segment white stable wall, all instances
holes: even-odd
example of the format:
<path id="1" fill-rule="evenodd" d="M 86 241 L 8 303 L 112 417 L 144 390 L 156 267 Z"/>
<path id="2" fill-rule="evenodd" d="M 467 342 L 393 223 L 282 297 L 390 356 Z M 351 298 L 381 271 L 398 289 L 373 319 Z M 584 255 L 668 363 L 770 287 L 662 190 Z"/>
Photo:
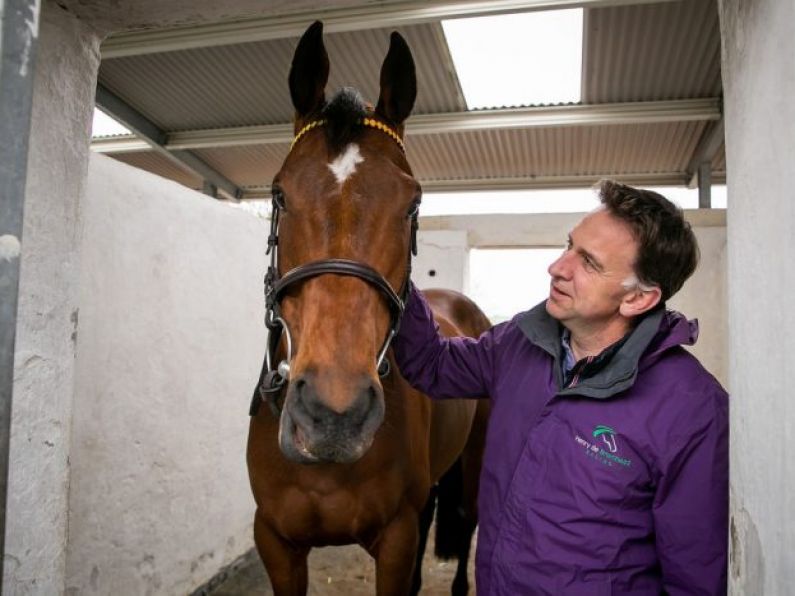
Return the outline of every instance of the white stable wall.
<path id="1" fill-rule="evenodd" d="M 701 261 L 695 273 L 676 296 L 669 302 L 669 306 L 699 320 L 700 336 L 692 351 L 712 374 L 726 387 L 728 378 L 727 354 L 726 241 L 726 212 L 722 210 L 690 210 L 685 212 L 696 234 L 701 252 Z M 561 247 L 570 231 L 585 214 L 581 213 L 562 213 L 558 214 L 439 216 L 420 218 L 421 234 L 467 233 L 467 248 L 542 248 Z M 450 258 L 458 255 L 450 252 Z M 464 252 L 460 258 L 467 258 Z"/>
<path id="2" fill-rule="evenodd" d="M 67 580 L 67 594 L 188 594 L 253 546 L 253 504 L 245 464 L 249 400 L 259 372 L 264 346 L 262 279 L 265 269 L 266 221 L 181 186 L 100 155 L 92 155 L 84 207 L 80 293 L 80 330 L 78 338 L 72 451 Z"/>
<path id="3" fill-rule="evenodd" d="M 24 213 L 12 412 L 4 569 L 2 593 L 9 596 L 62 594 L 64 588 L 71 423 L 78 310 L 79 231 L 81 206 L 87 168 L 96 74 L 99 62 L 99 36 L 89 27 L 51 2 L 44 2 L 41 11 Z"/>
<path id="4" fill-rule="evenodd" d="M 795 82 L 795 3 L 791 0 L 719 0 L 722 40 L 722 72 L 725 94 L 728 205 L 730 358 L 732 505 L 730 583 L 735 595 L 786 596 L 795 591 L 795 523 L 795 459 L 792 447 L 795 425 L 795 401 L 788 383 L 795 359 L 795 264 L 792 259 L 795 252 L 795 204 L 792 177 L 795 166 Z"/>
<path id="5" fill-rule="evenodd" d="M 701 258 L 698 268 L 691 278 L 686 282 L 682 290 L 668 302 L 668 307 L 679 311 L 691 318 L 697 318 L 699 322 L 699 340 L 690 350 L 712 374 L 727 388 L 729 380 L 728 351 L 727 276 L 727 240 L 725 222 L 725 211 L 699 212 L 688 212 L 699 244 Z"/>
<path id="6" fill-rule="evenodd" d="M 417 236 L 418 254 L 413 258 L 411 278 L 414 283 L 419 289 L 436 288 L 444 288 L 466 293 L 468 284 L 468 254 L 469 250 L 467 232 L 463 230 L 449 231 L 420 230 Z"/>

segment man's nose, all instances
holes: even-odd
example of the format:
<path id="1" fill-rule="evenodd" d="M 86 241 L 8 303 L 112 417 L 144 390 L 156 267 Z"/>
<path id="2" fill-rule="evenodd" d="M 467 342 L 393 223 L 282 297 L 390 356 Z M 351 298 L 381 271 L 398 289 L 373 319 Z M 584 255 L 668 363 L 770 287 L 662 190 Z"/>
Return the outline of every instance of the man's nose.
<path id="1" fill-rule="evenodd" d="M 569 276 L 570 270 L 568 255 L 570 254 L 570 250 L 564 250 L 563 254 L 548 267 L 548 272 L 552 278 L 566 278 Z"/>

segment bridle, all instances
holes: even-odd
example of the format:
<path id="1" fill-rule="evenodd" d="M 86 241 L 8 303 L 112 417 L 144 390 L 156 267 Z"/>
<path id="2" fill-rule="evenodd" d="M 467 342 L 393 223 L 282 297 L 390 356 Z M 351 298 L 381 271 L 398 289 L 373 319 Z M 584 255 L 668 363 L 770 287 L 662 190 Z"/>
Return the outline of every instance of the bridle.
<path id="1" fill-rule="evenodd" d="M 409 289 L 412 256 L 417 254 L 418 209 L 414 208 L 408 215 L 411 221 L 409 251 L 407 257 L 406 277 L 398 294 L 383 275 L 365 263 L 347 259 L 333 258 L 318 260 L 296 267 L 279 278 L 278 263 L 278 242 L 279 220 L 282 208 L 276 201 L 272 201 L 271 225 L 267 243 L 266 255 L 271 257 L 264 281 L 265 305 L 265 324 L 269 331 L 269 338 L 262 370 L 252 401 L 249 414 L 255 416 L 262 401 L 267 402 L 276 416 L 280 415 L 279 395 L 290 377 L 290 363 L 292 359 L 292 340 L 289 327 L 281 314 L 281 299 L 287 289 L 304 280 L 328 274 L 356 277 L 376 288 L 386 299 L 390 312 L 390 326 L 376 358 L 376 369 L 382 378 L 390 373 L 389 361 L 386 357 L 387 351 L 399 329 Z M 384 123 L 373 118 L 367 117 L 360 121 L 361 125 L 382 131 L 393 139 L 405 153 L 405 148 L 399 135 Z M 290 151 L 308 131 L 327 124 L 324 118 L 309 123 L 297 133 L 291 145 Z M 274 366 L 275 356 L 283 334 L 286 340 L 286 358 Z"/>

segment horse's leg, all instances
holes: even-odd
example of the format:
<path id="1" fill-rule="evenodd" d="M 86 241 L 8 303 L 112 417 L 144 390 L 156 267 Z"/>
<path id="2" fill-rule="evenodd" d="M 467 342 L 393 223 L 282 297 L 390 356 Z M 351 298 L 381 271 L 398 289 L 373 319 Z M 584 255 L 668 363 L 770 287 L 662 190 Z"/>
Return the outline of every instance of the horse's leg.
<path id="1" fill-rule="evenodd" d="M 479 480 L 485 443 L 485 437 L 490 409 L 490 402 L 484 399 L 478 401 L 474 420 L 466 445 L 459 461 L 460 467 L 460 485 L 461 497 L 460 510 L 461 514 L 459 540 L 457 546 L 457 554 L 458 564 L 452 587 L 452 596 L 466 596 L 469 586 L 467 570 L 472 539 L 478 520 L 477 506 L 479 489 Z"/>
<path id="2" fill-rule="evenodd" d="M 436 522 L 436 556 L 445 560 L 456 559 L 458 563 L 451 590 L 452 596 L 466 596 L 469 589 L 467 570 L 472 537 L 477 523 L 476 501 L 477 493 L 477 483 L 473 484 L 468 470 L 472 470 L 465 451 L 461 457 L 440 479 L 438 487 L 438 508 Z"/>
<path id="3" fill-rule="evenodd" d="M 305 596 L 308 588 L 308 568 L 307 563 L 308 549 L 298 549 L 287 543 L 275 533 L 260 515 L 255 515 L 254 530 L 255 543 L 260 557 L 264 564 L 274 592 L 275 596 Z"/>
<path id="4" fill-rule="evenodd" d="M 466 518 L 463 522 L 464 526 L 462 529 L 462 539 L 459 544 L 459 551 L 457 555 L 458 563 L 452 586 L 451 592 L 452 596 L 466 596 L 469 590 L 468 571 L 468 562 L 470 553 L 472 537 L 476 526 L 476 521 L 471 519 Z"/>
<path id="5" fill-rule="evenodd" d="M 436 496 L 436 488 L 432 486 L 428 499 L 419 519 L 419 544 L 416 558 L 411 590 L 410 592 L 411 596 L 415 596 L 419 593 L 422 583 L 422 564 L 426 548 L 428 533 L 433 520 Z"/>
<path id="6" fill-rule="evenodd" d="M 400 512 L 386 527 L 382 532 L 377 542 L 368 550 L 375 560 L 376 564 L 376 596 L 405 596 L 410 591 L 419 539 L 419 517 L 416 510 L 404 504 Z"/>

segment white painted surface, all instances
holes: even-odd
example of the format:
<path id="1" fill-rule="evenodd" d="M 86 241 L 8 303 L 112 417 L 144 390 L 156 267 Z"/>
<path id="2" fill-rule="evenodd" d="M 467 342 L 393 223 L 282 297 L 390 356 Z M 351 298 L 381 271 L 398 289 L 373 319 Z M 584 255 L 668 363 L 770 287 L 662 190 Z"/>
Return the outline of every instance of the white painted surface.
<path id="1" fill-rule="evenodd" d="M 701 256 L 698 268 L 679 293 L 668 302 L 668 306 L 683 313 L 692 319 L 698 319 L 700 331 L 698 341 L 690 350 L 721 383 L 724 387 L 728 387 L 728 332 L 727 303 L 727 253 L 725 225 L 711 227 L 694 225 L 694 231 L 698 240 Z"/>
<path id="2" fill-rule="evenodd" d="M 18 238 L 13 235 L 2 235 L 0 238 L 0 259 L 10 262 L 20 256 L 21 248 L 21 244 Z"/>
<path id="3" fill-rule="evenodd" d="M 444 288 L 466 293 L 468 286 L 468 245 L 467 234 L 466 230 L 446 230 L 442 231 L 422 230 L 418 232 L 418 254 L 414 259 L 412 267 L 412 280 L 420 289 L 435 288 Z"/>
<path id="4" fill-rule="evenodd" d="M 78 313 L 78 246 L 81 206 L 87 167 L 99 38 L 83 23 L 51 3 L 43 5 L 35 80 L 23 232 L 14 382 L 3 592 L 9 595 L 41 595 L 62 594 L 64 587 L 67 526 L 69 446 L 73 395 L 75 346 L 74 342 Z"/>
<path id="5" fill-rule="evenodd" d="M 22 49 L 19 73 L 21 77 L 25 77 L 32 67 L 33 51 L 34 44 L 39 34 L 40 0 L 35 0 L 33 9 L 24 24 L 24 33 L 25 43 Z"/>
<path id="6" fill-rule="evenodd" d="M 795 162 L 795 69 L 791 60 L 795 52 L 795 4 L 790 0 L 723 0 L 719 2 L 723 43 L 722 68 L 725 93 L 726 132 L 729 205 L 728 240 L 730 347 L 732 509 L 730 581 L 733 594 L 792 595 L 795 584 L 795 525 L 791 520 L 795 507 L 795 460 L 791 447 L 795 417 L 795 402 L 788 384 L 795 359 L 795 313 L 793 309 L 795 236 L 793 229 L 795 214 L 791 176 Z"/>
<path id="7" fill-rule="evenodd" d="M 244 463 L 249 400 L 259 372 L 264 344 L 262 281 L 267 222 L 176 184 L 96 154 L 91 159 L 82 244 L 81 308 L 74 412 L 67 585 L 69 594 L 187 594 L 252 546 L 253 504 Z"/>
<path id="8" fill-rule="evenodd" d="M 698 318 L 700 325 L 700 338 L 692 350 L 705 366 L 725 386 L 728 378 L 727 351 L 726 274 L 726 244 L 725 211 L 713 210 L 708 211 L 688 210 L 686 216 L 692 225 L 701 249 L 701 262 L 695 273 L 680 291 L 669 303 L 669 307 L 679 310 L 690 318 Z M 559 214 L 494 215 L 424 217 L 420 219 L 421 238 L 432 233 L 452 232 L 467 235 L 467 247 L 490 248 L 559 247 L 566 242 L 567 234 L 585 214 L 580 212 Z M 426 248 L 421 247 L 420 256 Z"/>

